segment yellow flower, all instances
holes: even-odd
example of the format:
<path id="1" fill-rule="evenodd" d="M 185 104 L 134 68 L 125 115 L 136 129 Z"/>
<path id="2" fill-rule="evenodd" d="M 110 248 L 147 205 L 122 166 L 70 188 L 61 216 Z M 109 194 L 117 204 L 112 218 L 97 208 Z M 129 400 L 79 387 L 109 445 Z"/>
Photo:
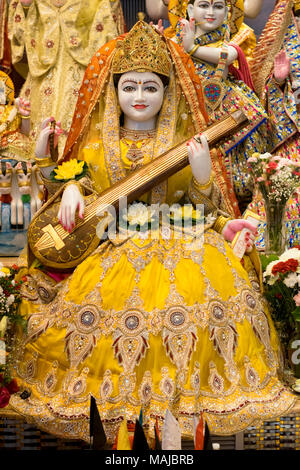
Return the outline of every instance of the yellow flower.
<path id="1" fill-rule="evenodd" d="M 5 277 L 9 275 L 10 275 L 10 269 L 7 267 L 6 267 L 2 265 L 4 264 L 0 263 L 0 277 Z"/>
<path id="2" fill-rule="evenodd" d="M 60 180 L 66 180 L 75 179 L 76 176 L 82 174 L 85 161 L 79 161 L 75 159 L 71 159 L 71 160 L 64 162 L 60 165 L 58 165 L 57 169 L 53 169 L 56 174 L 55 179 Z"/>

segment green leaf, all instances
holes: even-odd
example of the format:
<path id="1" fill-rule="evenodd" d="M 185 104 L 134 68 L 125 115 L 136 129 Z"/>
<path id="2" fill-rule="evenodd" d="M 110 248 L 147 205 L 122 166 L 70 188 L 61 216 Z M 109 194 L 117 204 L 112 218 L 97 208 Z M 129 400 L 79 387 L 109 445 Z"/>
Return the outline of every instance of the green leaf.
<path id="1" fill-rule="evenodd" d="M 292 314 L 294 317 L 295 321 L 299 321 L 300 323 L 300 307 L 298 306 L 292 313 Z"/>
<path id="2" fill-rule="evenodd" d="M 279 260 L 279 258 L 278 256 L 274 254 L 275 255 L 260 255 L 260 258 L 262 266 L 263 271 L 265 271 L 267 267 L 272 261 Z"/>

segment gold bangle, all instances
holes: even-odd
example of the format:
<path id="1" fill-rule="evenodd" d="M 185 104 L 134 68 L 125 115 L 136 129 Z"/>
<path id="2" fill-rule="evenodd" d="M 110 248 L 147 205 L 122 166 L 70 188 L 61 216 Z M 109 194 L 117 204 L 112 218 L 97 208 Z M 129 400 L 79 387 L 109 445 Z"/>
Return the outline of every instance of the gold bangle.
<path id="1" fill-rule="evenodd" d="M 44 168 L 52 166 L 55 166 L 55 163 L 50 156 L 49 157 L 39 158 L 36 157 L 35 160 L 36 163 L 39 168 Z"/>
<path id="2" fill-rule="evenodd" d="M 200 44 L 196 44 L 188 53 L 191 57 L 192 56 L 200 46 Z"/>
<path id="3" fill-rule="evenodd" d="M 213 173 L 211 173 L 210 177 L 208 182 L 204 184 L 200 184 L 195 178 L 194 175 L 192 180 L 193 182 L 194 188 L 201 192 L 202 191 L 208 189 L 212 185 L 214 177 Z"/>
<path id="4" fill-rule="evenodd" d="M 26 120 L 31 119 L 31 115 L 27 116 L 24 116 L 20 114 L 21 119 L 25 119 Z"/>
<path id="5" fill-rule="evenodd" d="M 220 234 L 222 234 L 222 232 L 227 222 L 232 219 L 226 217 L 220 216 L 219 216 L 215 222 L 213 229 L 219 233 Z"/>
<path id="6" fill-rule="evenodd" d="M 64 189 L 65 189 L 69 186 L 72 185 L 76 185 L 78 188 L 81 194 L 84 195 L 83 188 L 82 190 L 81 185 L 79 181 L 77 180 L 72 180 L 68 181 L 65 185 Z"/>

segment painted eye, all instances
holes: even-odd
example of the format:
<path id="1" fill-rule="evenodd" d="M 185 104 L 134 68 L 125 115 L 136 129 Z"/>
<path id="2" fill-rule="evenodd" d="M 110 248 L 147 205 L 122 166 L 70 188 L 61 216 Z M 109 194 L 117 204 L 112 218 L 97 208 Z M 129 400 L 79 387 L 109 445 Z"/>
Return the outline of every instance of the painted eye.
<path id="1" fill-rule="evenodd" d="M 157 91 L 157 89 L 153 86 L 148 86 L 144 89 L 147 91 L 151 93 L 156 93 Z"/>
<path id="2" fill-rule="evenodd" d="M 127 85 L 129 86 L 124 87 L 123 90 L 124 91 L 129 93 L 135 91 L 135 87 L 131 86 Z"/>

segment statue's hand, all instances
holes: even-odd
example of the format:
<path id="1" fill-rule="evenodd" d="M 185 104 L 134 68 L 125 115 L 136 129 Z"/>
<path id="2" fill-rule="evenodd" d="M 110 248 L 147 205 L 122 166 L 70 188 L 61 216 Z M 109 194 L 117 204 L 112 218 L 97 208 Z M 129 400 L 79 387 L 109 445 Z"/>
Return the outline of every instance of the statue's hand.
<path id="1" fill-rule="evenodd" d="M 33 0 L 20 0 L 21 4 L 25 6 L 30 6 Z"/>
<path id="2" fill-rule="evenodd" d="M 58 219 L 61 224 L 66 231 L 70 232 L 74 229 L 75 225 L 75 216 L 77 208 L 78 210 L 78 214 L 81 219 L 85 218 L 84 217 L 84 199 L 77 185 L 75 184 L 69 184 L 64 191 L 59 210 L 58 215 Z"/>
<path id="3" fill-rule="evenodd" d="M 185 20 L 187 19 L 183 19 L 181 20 L 182 30 L 182 37 L 183 47 L 186 52 L 190 52 L 192 49 L 194 45 L 195 35 L 195 19 L 191 17 L 190 21 Z"/>
<path id="4" fill-rule="evenodd" d="M 15 104 L 18 109 L 19 114 L 26 117 L 30 115 L 31 110 L 30 101 L 24 99 L 20 97 L 15 100 Z"/>
<path id="5" fill-rule="evenodd" d="M 154 24 L 151 20 L 150 25 L 151 26 L 152 26 L 159 31 L 162 35 L 164 32 L 163 20 L 159 19 L 157 24 Z"/>
<path id="6" fill-rule="evenodd" d="M 274 64 L 274 76 L 277 82 L 282 83 L 280 82 L 284 82 L 290 73 L 290 61 L 285 51 L 281 50 L 275 57 Z"/>
<path id="7" fill-rule="evenodd" d="M 189 161 L 192 171 L 194 177 L 200 184 L 204 184 L 208 182 L 211 175 L 212 166 L 209 148 L 206 137 L 203 135 L 199 135 L 200 142 L 196 141 L 195 138 L 191 139 L 187 144 L 188 150 L 188 155 Z"/>
<path id="8" fill-rule="evenodd" d="M 227 222 L 222 232 L 223 237 L 228 241 L 232 242 L 236 234 L 242 230 L 247 229 L 245 233 L 246 251 L 248 253 L 252 251 L 256 235 L 257 237 L 257 231 L 256 227 L 249 222 L 245 220 L 241 219 L 235 219 Z"/>
<path id="9" fill-rule="evenodd" d="M 61 127 L 61 123 L 59 121 L 56 123 L 55 132 L 49 125 L 54 119 L 53 117 L 43 120 L 41 127 L 41 131 L 38 137 L 36 144 L 35 150 L 35 154 L 38 158 L 42 158 L 49 155 L 50 151 L 49 144 L 49 138 L 51 134 L 55 133 L 54 141 L 54 145 L 56 148 L 58 141 L 58 137 L 64 132 Z"/>

